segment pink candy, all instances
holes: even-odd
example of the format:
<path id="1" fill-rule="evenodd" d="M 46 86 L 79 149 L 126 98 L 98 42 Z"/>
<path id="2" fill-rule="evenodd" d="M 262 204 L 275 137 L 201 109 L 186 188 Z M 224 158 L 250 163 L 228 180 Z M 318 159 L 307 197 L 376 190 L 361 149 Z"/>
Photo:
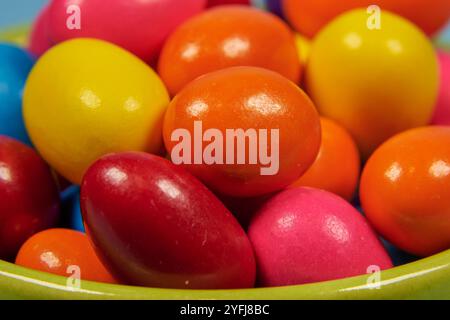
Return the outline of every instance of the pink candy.
<path id="1" fill-rule="evenodd" d="M 112 42 L 132 52 L 147 62 L 154 62 L 167 36 L 180 24 L 192 16 L 202 11 L 206 5 L 206 0 L 154 0 L 150 1 L 134 0 L 53 0 L 50 5 L 50 37 L 57 43 L 71 38 L 84 37 L 97 38 Z M 71 17 L 75 17 L 79 11 L 79 30 Z M 66 24 L 69 22 L 70 29 Z"/>
<path id="2" fill-rule="evenodd" d="M 450 54 L 442 52 L 438 52 L 438 56 L 440 64 L 441 76 L 441 81 L 439 95 L 437 105 L 433 119 L 431 124 L 440 125 L 450 125 Z"/>
<path id="3" fill-rule="evenodd" d="M 48 23 L 49 13 L 49 7 L 45 7 L 41 12 L 35 22 L 31 31 L 29 47 L 29 51 L 37 57 L 41 56 L 41 55 L 51 47 L 51 42 L 49 36 L 49 27 Z"/>
<path id="4" fill-rule="evenodd" d="M 274 286 L 293 285 L 331 280 L 369 273 L 377 269 L 384 270 L 392 267 L 391 260 L 374 232 L 361 214 L 343 199 L 325 191 L 306 188 L 297 188 L 281 192 L 263 205 L 252 221 L 249 228 L 249 237 L 254 247 L 259 269 L 259 286 Z"/>

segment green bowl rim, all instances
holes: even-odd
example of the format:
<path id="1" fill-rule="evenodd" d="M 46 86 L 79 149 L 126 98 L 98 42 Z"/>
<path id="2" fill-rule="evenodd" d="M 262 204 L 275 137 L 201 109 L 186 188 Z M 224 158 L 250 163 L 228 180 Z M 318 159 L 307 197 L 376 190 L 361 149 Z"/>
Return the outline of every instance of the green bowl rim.
<path id="1" fill-rule="evenodd" d="M 7 299 L 66 299 L 85 300 L 89 299 L 154 300 L 281 300 L 346 299 L 450 299 L 450 249 L 439 254 L 381 272 L 378 290 L 372 282 L 368 282 L 370 275 L 365 275 L 338 280 L 294 286 L 232 290 L 186 290 L 149 288 L 98 283 L 87 281 L 82 281 L 79 289 L 67 286 L 67 278 L 21 267 L 4 261 L 0 261 L 0 298 Z"/>

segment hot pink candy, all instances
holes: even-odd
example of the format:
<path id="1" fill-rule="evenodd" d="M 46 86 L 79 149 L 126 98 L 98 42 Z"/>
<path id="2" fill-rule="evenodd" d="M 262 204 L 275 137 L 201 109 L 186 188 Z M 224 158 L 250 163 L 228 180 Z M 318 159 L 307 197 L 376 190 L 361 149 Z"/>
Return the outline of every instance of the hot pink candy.
<path id="1" fill-rule="evenodd" d="M 259 286 L 275 286 L 292 285 L 324 281 L 366 274 L 370 266 L 378 266 L 381 270 L 393 267 L 388 255 L 374 232 L 361 214 L 343 199 L 329 192 L 307 188 L 297 188 L 282 192 L 270 199 L 257 213 L 249 226 L 249 236 L 254 248 L 257 259 Z"/>
<path id="2" fill-rule="evenodd" d="M 438 56 L 440 64 L 441 82 L 438 100 L 435 112 L 433 119 L 432 124 L 439 125 L 450 125 L 450 54 L 442 52 L 438 52 Z"/>
<path id="3" fill-rule="evenodd" d="M 50 40 L 49 31 L 49 7 L 45 7 L 40 13 L 33 26 L 30 36 L 30 40 L 28 48 L 31 53 L 37 57 L 39 57 L 49 49 L 51 48 L 52 44 Z"/>
<path id="4" fill-rule="evenodd" d="M 206 0 L 154 0 L 150 1 L 132 0 L 52 0 L 50 7 L 50 33 L 52 40 L 58 43 L 72 38 L 85 37 L 102 39 L 116 44 L 132 52 L 147 62 L 154 62 L 166 38 L 175 28 L 189 18 L 203 10 L 206 5 Z M 80 10 L 81 24 L 79 29 L 70 30 L 67 26 L 68 18 L 72 15 L 67 13 L 67 9 L 73 5 L 77 5 Z"/>

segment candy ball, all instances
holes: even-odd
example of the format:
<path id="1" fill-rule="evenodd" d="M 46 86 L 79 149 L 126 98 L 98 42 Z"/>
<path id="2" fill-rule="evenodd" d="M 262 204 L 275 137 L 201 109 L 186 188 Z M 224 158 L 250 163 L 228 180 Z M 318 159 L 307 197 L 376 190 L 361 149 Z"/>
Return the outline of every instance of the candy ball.
<path id="1" fill-rule="evenodd" d="M 189 82 L 206 73 L 233 66 L 254 66 L 261 67 L 278 72 L 294 82 L 299 82 L 301 71 L 301 65 L 297 54 L 294 35 L 285 23 L 276 16 L 258 9 L 245 6 L 225 6 L 210 10 L 191 19 L 177 29 L 169 38 L 162 51 L 158 67 L 158 71 L 172 95 L 176 94 Z"/>
<path id="2" fill-rule="evenodd" d="M 9 136 L 17 139 L 29 144 L 29 139 L 23 122 L 22 113 L 22 93 L 26 79 L 34 63 L 34 58 L 24 50 L 12 45 L 0 43 L 0 134 Z"/>
<path id="3" fill-rule="evenodd" d="M 169 34 L 179 25 L 190 17 L 202 11 L 206 4 L 206 0 L 161 0 L 153 1 L 131 0 L 87 0 L 83 1 L 75 0 L 53 0 L 50 5 L 50 37 L 57 43 L 70 39 L 83 37 L 96 38 L 108 41 L 120 46 L 135 54 L 147 62 L 155 61 L 164 42 Z"/>
<path id="4" fill-rule="evenodd" d="M 367 25 L 368 14 L 363 10 L 355 10 L 341 16 L 324 28 L 316 38 L 312 46 L 306 77 L 306 86 L 321 115 L 334 120 L 348 129 L 356 140 L 365 159 L 383 142 L 395 134 L 408 129 L 428 124 L 431 119 L 438 91 L 438 67 L 435 52 L 431 43 L 423 33 L 408 21 L 394 14 L 383 12 L 381 30 L 371 30 Z"/>
<path id="5" fill-rule="evenodd" d="M 312 37 L 323 28 L 326 24 L 337 16 L 347 11 L 358 8 L 368 8 L 373 5 L 379 6 L 382 11 L 386 10 L 391 11 L 404 17 L 411 20 L 430 36 L 444 27 L 450 17 L 450 1 L 446 0 L 435 0 L 431 1 L 425 0 L 347 0 L 343 1 L 329 0 L 283 0 L 284 13 L 293 26 L 301 33 L 309 37 Z"/>
<path id="6" fill-rule="evenodd" d="M 21 246 L 30 236 L 44 229 L 51 228 L 56 224 L 59 213 L 59 194 L 50 169 L 34 150 L 14 139 L 0 135 L 0 259 L 13 259 Z"/>
<path id="7" fill-rule="evenodd" d="M 53 45 L 50 39 L 49 30 L 49 8 L 47 5 L 40 13 L 33 25 L 30 36 L 29 42 L 28 49 L 31 53 L 37 57 L 41 56 L 45 52 Z"/>
<path id="8" fill-rule="evenodd" d="M 393 267 L 390 259 L 376 235 L 361 214 L 349 204 L 339 197 L 325 191 L 306 188 L 297 188 L 281 192 L 263 205 L 261 209 L 257 212 L 250 225 L 248 234 L 254 248 L 258 266 L 258 284 L 262 286 L 276 286 L 293 285 L 332 280 L 365 274 L 374 266 L 382 270 Z"/>
<path id="9" fill-rule="evenodd" d="M 311 187 L 326 190 L 342 197 L 349 201 L 353 199 L 359 182 L 360 166 L 361 161 L 357 146 L 350 134 L 343 128 L 331 120 L 322 117 L 321 121 L 322 133 L 322 141 L 318 156 L 313 164 L 303 176 L 293 184 L 294 187 L 301 186 Z"/>
<path id="10" fill-rule="evenodd" d="M 63 43 L 46 52 L 34 67 L 26 84 L 24 96 L 24 117 L 28 131 L 34 144 L 45 159 L 63 176 L 74 183 L 79 184 L 86 169 L 99 157 L 110 152 L 134 150 L 139 151 L 160 152 L 162 145 L 161 131 L 163 116 L 169 101 L 168 94 L 163 84 L 154 71 L 143 62 L 128 52 L 110 43 L 93 39 L 75 39 Z"/>
<path id="11" fill-rule="evenodd" d="M 432 124 L 441 125 L 450 125 L 450 53 L 440 52 L 439 51 L 438 56 L 440 64 L 440 89 L 437 104 L 432 122 Z"/>
<path id="12" fill-rule="evenodd" d="M 383 236 L 397 247 L 417 256 L 428 256 L 450 248 L 450 127 L 441 127 L 437 126 L 414 129 L 395 136 L 380 147 L 369 160 L 363 172 L 360 189 L 361 202 L 365 213 L 370 221 Z"/>
<path id="13" fill-rule="evenodd" d="M 205 75 L 192 82 L 173 99 L 166 114 L 164 122 L 164 141 L 174 163 L 182 165 L 216 192 L 226 196 L 249 197 L 262 195 L 283 189 L 300 177 L 315 160 L 320 146 L 320 121 L 316 109 L 306 94 L 292 82 L 277 73 L 264 69 L 252 67 L 234 67 Z"/>
<path id="14" fill-rule="evenodd" d="M 19 251 L 15 264 L 25 267 L 62 276 L 67 277 L 71 277 L 75 280 L 84 280 L 108 283 L 118 283 L 98 258 L 87 236 L 81 232 L 65 229 L 50 229 L 36 234 L 26 241 Z"/>
<path id="15" fill-rule="evenodd" d="M 164 159 L 144 153 L 123 153 L 106 156 L 97 161 L 86 173 L 81 189 L 81 205 L 84 219 L 89 233 L 103 261 L 122 278 L 135 285 L 170 288 L 203 289 L 245 288 L 254 286 L 256 269 L 252 248 L 244 231 L 232 215 L 212 193 L 188 172 Z"/>

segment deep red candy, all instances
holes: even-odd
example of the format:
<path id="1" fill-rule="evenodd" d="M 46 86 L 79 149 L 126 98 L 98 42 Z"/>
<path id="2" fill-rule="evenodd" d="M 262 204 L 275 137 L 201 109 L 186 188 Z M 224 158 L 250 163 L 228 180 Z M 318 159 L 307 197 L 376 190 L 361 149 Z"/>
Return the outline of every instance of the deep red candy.
<path id="1" fill-rule="evenodd" d="M 169 288 L 208 289 L 244 288 L 253 286 L 256 272 L 253 251 L 247 236 L 237 221 L 219 200 L 204 186 L 186 171 L 162 158 L 144 153 L 131 152 L 105 156 L 96 162 L 86 173 L 81 188 L 81 202 L 83 215 L 91 237 L 102 259 L 119 277 L 134 285 Z"/>

